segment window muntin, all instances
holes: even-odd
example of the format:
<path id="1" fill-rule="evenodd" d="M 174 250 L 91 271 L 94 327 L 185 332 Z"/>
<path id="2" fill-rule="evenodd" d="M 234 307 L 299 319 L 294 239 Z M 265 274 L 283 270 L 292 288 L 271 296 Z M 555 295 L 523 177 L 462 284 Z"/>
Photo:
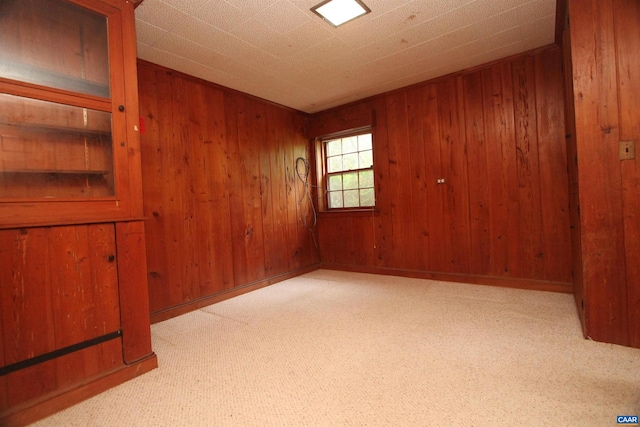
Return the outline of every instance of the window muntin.
<path id="1" fill-rule="evenodd" d="M 365 134 L 353 135 L 324 141 L 325 147 L 327 191 L 327 205 L 329 209 L 371 207 L 375 206 L 372 136 L 370 132 Z"/>

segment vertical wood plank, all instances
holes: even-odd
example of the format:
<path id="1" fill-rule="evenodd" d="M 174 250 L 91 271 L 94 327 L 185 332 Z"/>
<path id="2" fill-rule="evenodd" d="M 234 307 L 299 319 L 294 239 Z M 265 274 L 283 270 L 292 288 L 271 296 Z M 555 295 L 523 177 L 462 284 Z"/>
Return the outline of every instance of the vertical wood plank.
<path id="1" fill-rule="evenodd" d="M 90 336 L 101 336 L 120 329 L 120 302 L 118 298 L 118 288 L 122 285 L 118 278 L 118 266 L 115 261 L 117 255 L 116 250 L 115 233 L 113 224 L 97 224 L 88 226 L 88 237 L 90 272 L 91 276 L 85 294 L 88 306 L 93 309 L 84 311 L 84 322 L 91 326 Z M 141 266 L 143 266 L 144 274 L 140 283 L 135 285 L 144 288 L 146 293 L 146 267 L 145 258 L 143 257 Z"/>
<path id="2" fill-rule="evenodd" d="M 90 273 L 88 239 L 88 226 L 61 226 L 61 227 L 46 228 L 49 264 L 50 267 L 46 279 L 49 284 L 53 297 L 53 312 L 55 340 L 56 348 L 61 348 L 75 344 L 96 336 L 91 333 L 89 325 L 85 324 L 82 314 L 92 309 L 90 299 L 86 298 L 84 286 L 90 279 Z"/>
<path id="3" fill-rule="evenodd" d="M 149 326 L 150 315 L 148 294 L 145 281 L 147 275 L 145 262 L 146 256 L 144 235 L 144 223 L 140 221 L 116 223 L 116 237 L 118 265 L 119 294 L 121 317 L 123 358 L 125 363 L 130 364 L 140 360 L 152 354 L 151 341 L 151 334 Z"/>
<path id="4" fill-rule="evenodd" d="M 447 260 L 446 272 L 469 273 L 470 264 L 469 207 L 467 173 L 465 156 L 466 144 L 464 133 L 464 121 L 461 98 L 461 79 L 457 77 L 438 83 L 438 100 L 440 127 L 440 141 L 442 168 L 446 181 L 445 187 L 446 195 L 444 200 L 445 212 L 444 220 L 446 237 L 444 244 Z"/>
<path id="5" fill-rule="evenodd" d="M 429 247 L 430 243 L 428 223 L 429 212 L 427 186 L 428 187 L 425 155 L 424 126 L 425 115 L 423 105 L 423 88 L 416 88 L 407 92 L 408 136 L 410 185 L 411 183 L 411 228 L 412 250 L 415 254 L 412 258 L 412 269 L 426 270 L 429 264 Z"/>
<path id="6" fill-rule="evenodd" d="M 582 258 L 581 225 L 579 209 L 580 200 L 579 193 L 578 164 L 574 97 L 572 56 L 568 14 L 567 16 L 565 30 L 563 36 L 563 68 L 565 87 L 564 97 L 565 105 L 566 140 L 567 154 L 567 167 L 569 186 L 569 215 L 571 234 L 572 278 L 575 302 L 584 332 L 586 332 L 586 325 L 584 307 L 584 289 L 582 269 L 583 262 Z"/>
<path id="7" fill-rule="evenodd" d="M 626 141 L 633 140 L 637 143 L 636 150 L 640 149 L 640 119 L 637 114 L 640 109 L 640 58 L 637 54 L 640 50 L 640 2 L 632 0 L 620 0 L 614 2 L 617 69 L 620 128 L 620 139 Z M 640 349 L 640 176 L 639 155 L 635 159 L 621 161 L 624 233 L 628 306 L 629 344 Z"/>
<path id="8" fill-rule="evenodd" d="M 471 238 L 470 265 L 470 273 L 478 275 L 490 275 L 491 253 L 490 249 L 489 198 L 487 154 L 485 144 L 482 75 L 480 71 L 463 77 L 464 89 L 465 126 L 467 145 L 467 165 L 469 180 L 470 240 Z"/>
<path id="9" fill-rule="evenodd" d="M 568 198 L 569 185 L 566 173 L 567 165 L 565 134 L 564 104 L 560 97 L 545 96 L 550 93 L 563 93 L 562 71 L 555 65 L 562 61 L 560 50 L 555 50 L 542 53 L 534 58 L 535 73 L 536 107 L 538 142 L 539 172 L 542 224 L 542 234 L 544 261 L 544 274 L 539 277 L 549 280 L 559 280 L 571 282 L 571 245 Z"/>
<path id="10" fill-rule="evenodd" d="M 386 100 L 379 98 L 370 107 L 375 115 L 375 125 L 372 130 L 372 138 L 374 154 L 374 162 L 376 209 L 380 210 L 380 216 L 372 230 L 376 247 L 376 255 L 375 265 L 379 267 L 389 267 L 393 265 L 393 253 L 395 249 L 392 234 L 393 220 L 391 206 L 393 195 L 391 189 L 391 177 L 389 160 L 389 139 L 388 135 L 389 127 L 387 117 Z"/>
<path id="11" fill-rule="evenodd" d="M 445 217 L 444 199 L 446 192 L 445 186 L 438 184 L 437 180 L 443 178 L 440 143 L 440 127 L 437 84 L 429 84 L 423 90 L 423 134 L 425 163 L 426 195 L 428 202 L 428 210 L 425 218 L 429 235 L 429 245 L 428 249 L 429 257 L 428 271 L 447 271 L 447 262 L 446 253 L 443 249 L 445 240 L 444 215 Z"/>
<path id="12" fill-rule="evenodd" d="M 260 135 L 265 135 L 266 124 L 263 110 L 259 104 L 251 100 L 245 100 L 242 104 L 242 108 L 238 113 L 238 126 L 239 150 L 241 157 L 241 172 L 242 192 L 244 200 L 244 222 L 245 226 L 244 235 L 245 250 L 247 262 L 247 281 L 251 283 L 265 277 L 265 257 L 262 244 L 263 240 L 262 205 L 260 179 L 261 174 L 259 152 L 261 145 Z"/>
<path id="13" fill-rule="evenodd" d="M 199 90 L 196 82 L 175 77 L 172 80 L 173 100 L 172 104 L 174 119 L 174 131 L 179 143 L 174 145 L 173 160 L 179 179 L 169 185 L 177 185 L 173 191 L 173 203 L 176 203 L 177 213 L 181 220 L 174 223 L 173 237 L 180 254 L 178 265 L 179 269 L 182 294 L 182 299 L 187 301 L 199 298 L 199 273 L 198 258 L 192 253 L 198 234 L 195 216 L 196 208 L 196 189 L 194 183 L 198 168 L 194 167 L 197 161 L 195 154 L 196 138 L 196 129 L 194 129 L 194 110 L 199 109 L 192 102 L 194 91 Z"/>
<path id="14" fill-rule="evenodd" d="M 245 249 L 245 245 L 246 229 L 244 221 L 245 215 L 244 197 L 242 185 L 242 173 L 240 164 L 239 131 L 239 113 L 241 106 L 241 99 L 234 94 L 226 94 L 225 99 L 226 121 L 227 137 L 229 153 L 229 162 L 228 162 L 230 218 L 233 260 L 233 269 L 235 281 L 234 286 L 244 284 L 249 282 L 248 275 L 247 255 Z"/>
<path id="15" fill-rule="evenodd" d="M 2 327 L 2 346 L 3 366 L 11 364 L 55 350 L 55 337 L 51 332 L 54 327 L 51 289 L 47 285 L 47 274 L 50 268 L 46 233 L 44 227 L 35 229 L 7 230 L 0 231 L 0 302 L 0 320 Z"/>
<path id="16" fill-rule="evenodd" d="M 393 195 L 391 202 L 392 227 L 393 233 L 392 237 L 394 243 L 393 264 L 398 268 L 411 269 L 416 267 L 416 249 L 414 245 L 412 221 L 412 194 L 409 143 L 407 100 L 407 92 L 397 92 L 386 97 L 387 103 L 387 117 L 389 129 L 388 135 L 389 147 L 389 156 L 388 160 L 391 182 L 391 191 Z"/>
<path id="17" fill-rule="evenodd" d="M 157 311 L 170 305 L 170 287 L 168 279 L 168 267 L 165 232 L 168 209 L 163 200 L 163 194 L 165 175 L 171 173 L 165 165 L 163 153 L 169 140 L 164 132 L 164 126 L 170 119 L 168 105 L 169 101 L 168 96 L 170 92 L 169 79 L 166 73 L 143 65 L 138 67 L 140 86 L 140 114 L 144 121 L 144 131 L 141 135 L 141 155 L 142 161 L 144 213 L 146 217 L 146 238 L 148 274 L 148 281 L 151 311 Z"/>
<path id="18" fill-rule="evenodd" d="M 191 98 L 192 118 L 191 130 L 194 140 L 194 160 L 197 165 L 194 175 L 194 182 L 196 198 L 195 223 L 198 232 L 193 244 L 198 267 L 198 296 L 207 295 L 233 287 L 233 266 L 230 251 L 226 250 L 231 246 L 229 199 L 228 188 L 226 131 L 223 92 L 201 85 L 193 85 Z"/>
<path id="19" fill-rule="evenodd" d="M 575 93 L 576 131 L 578 150 L 578 168 L 580 187 L 580 209 L 581 215 L 584 294 L 586 310 L 585 319 L 587 334 L 594 339 L 629 345 L 628 317 L 622 314 L 628 312 L 624 250 L 623 204 L 621 192 L 622 182 L 618 153 L 619 125 L 615 48 L 612 1 L 585 0 L 580 2 L 570 1 L 573 77 Z"/>
<path id="20" fill-rule="evenodd" d="M 491 275 L 500 276 L 522 277 L 519 266 L 519 214 L 516 160 L 513 91 L 511 64 L 506 62 L 482 71 L 484 91 L 485 133 L 487 139 L 488 183 L 491 208 L 490 212 L 491 248 Z"/>
<path id="21" fill-rule="evenodd" d="M 518 180 L 518 198 L 520 209 L 520 224 L 519 249 L 521 270 L 529 277 L 543 277 L 544 267 L 544 253 L 541 234 L 542 224 L 540 188 L 539 179 L 539 168 L 536 105 L 534 81 L 533 58 L 521 58 L 513 62 L 513 73 L 516 139 L 516 153 Z"/>
<path id="22" fill-rule="evenodd" d="M 271 201 L 273 220 L 272 246 L 269 248 L 273 271 L 277 274 L 290 270 L 290 261 L 287 250 L 288 246 L 287 237 L 289 233 L 289 224 L 287 220 L 287 193 L 285 159 L 287 140 L 286 131 L 289 115 L 285 112 L 272 108 L 267 111 L 268 121 L 268 131 L 269 135 L 267 148 L 269 165 L 268 183 L 272 196 Z"/>

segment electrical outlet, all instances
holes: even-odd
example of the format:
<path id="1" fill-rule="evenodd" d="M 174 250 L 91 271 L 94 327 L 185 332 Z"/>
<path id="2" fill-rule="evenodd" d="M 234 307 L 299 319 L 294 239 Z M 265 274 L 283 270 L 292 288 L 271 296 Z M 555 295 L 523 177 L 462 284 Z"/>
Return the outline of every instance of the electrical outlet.
<path id="1" fill-rule="evenodd" d="M 635 139 L 630 141 L 620 141 L 619 148 L 619 154 L 620 160 L 627 160 L 636 158 L 636 143 Z"/>

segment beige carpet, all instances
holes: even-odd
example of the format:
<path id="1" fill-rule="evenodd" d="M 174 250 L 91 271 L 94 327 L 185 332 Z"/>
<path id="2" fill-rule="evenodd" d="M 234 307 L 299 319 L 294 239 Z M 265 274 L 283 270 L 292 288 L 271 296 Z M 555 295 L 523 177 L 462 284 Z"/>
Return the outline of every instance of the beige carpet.
<path id="1" fill-rule="evenodd" d="M 46 426 L 616 426 L 616 416 L 640 414 L 640 350 L 583 340 L 573 300 L 570 295 L 320 270 L 152 326 L 153 342 L 160 368 L 35 424 Z"/>

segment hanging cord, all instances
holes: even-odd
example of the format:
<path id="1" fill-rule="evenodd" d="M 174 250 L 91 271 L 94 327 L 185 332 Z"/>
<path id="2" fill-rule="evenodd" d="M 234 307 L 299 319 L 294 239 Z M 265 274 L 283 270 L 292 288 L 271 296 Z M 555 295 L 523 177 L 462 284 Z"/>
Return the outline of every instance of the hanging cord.
<path id="1" fill-rule="evenodd" d="M 303 225 L 310 231 L 314 245 L 319 250 L 315 234 L 315 228 L 317 224 L 317 212 L 311 194 L 311 186 L 309 182 L 310 168 L 309 162 L 303 157 L 297 157 L 295 165 L 296 174 L 304 186 L 304 192 L 298 199 L 297 195 L 297 186 L 294 186 L 296 195 L 298 202 L 298 206 L 302 209 L 302 205 L 305 200 L 310 204 L 313 220 L 311 224 L 308 224 L 307 219 L 307 215 L 301 212 L 302 221 Z"/>

